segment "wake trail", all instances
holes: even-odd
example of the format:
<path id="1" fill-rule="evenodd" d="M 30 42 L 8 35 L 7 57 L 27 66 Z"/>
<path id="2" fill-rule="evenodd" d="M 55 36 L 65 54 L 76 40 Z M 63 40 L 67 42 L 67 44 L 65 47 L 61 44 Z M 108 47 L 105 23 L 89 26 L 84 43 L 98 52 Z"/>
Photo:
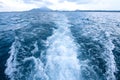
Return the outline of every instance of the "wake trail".
<path id="1" fill-rule="evenodd" d="M 54 30 L 54 31 L 53 35 L 48 38 L 46 43 L 47 43 L 48 48 L 47 51 L 47 56 L 46 54 L 47 62 L 46 69 L 45 69 L 47 74 L 49 78 L 49 80 L 79 80 L 80 78 L 80 67 L 79 60 L 77 58 L 77 50 L 78 50 L 73 38 L 73 35 L 72 37 L 69 27 L 71 26 L 68 24 L 68 20 L 63 16 L 61 20 L 60 18 L 57 22 L 56 20 L 56 24 L 58 27 L 58 29 Z"/>

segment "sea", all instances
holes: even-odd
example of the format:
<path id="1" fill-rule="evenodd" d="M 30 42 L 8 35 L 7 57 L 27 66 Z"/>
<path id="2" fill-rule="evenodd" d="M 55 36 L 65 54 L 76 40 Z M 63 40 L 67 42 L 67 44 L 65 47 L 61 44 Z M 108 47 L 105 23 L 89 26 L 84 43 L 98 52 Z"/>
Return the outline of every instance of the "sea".
<path id="1" fill-rule="evenodd" d="M 0 80 L 120 80 L 120 12 L 78 12 L 42 12 L 27 11 L 23 12 L 1 12 L 0 15 Z"/>

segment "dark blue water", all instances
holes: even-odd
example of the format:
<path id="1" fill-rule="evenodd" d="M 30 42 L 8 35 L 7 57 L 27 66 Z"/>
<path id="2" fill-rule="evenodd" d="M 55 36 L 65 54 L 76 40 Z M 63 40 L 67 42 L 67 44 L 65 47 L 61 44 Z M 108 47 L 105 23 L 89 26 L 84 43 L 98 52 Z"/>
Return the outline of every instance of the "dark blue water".
<path id="1" fill-rule="evenodd" d="M 22 12 L 18 13 L 0 13 L 0 80 L 120 80 L 120 13 L 100 12 Z"/>

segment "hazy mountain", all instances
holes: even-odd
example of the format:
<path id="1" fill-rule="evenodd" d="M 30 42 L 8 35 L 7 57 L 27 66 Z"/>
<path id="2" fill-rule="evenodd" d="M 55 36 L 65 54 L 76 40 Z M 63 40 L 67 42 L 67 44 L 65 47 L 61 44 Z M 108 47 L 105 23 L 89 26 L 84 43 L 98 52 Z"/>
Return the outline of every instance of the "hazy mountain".
<path id="1" fill-rule="evenodd" d="M 32 11 L 37 12 L 35 11 L 46 12 L 53 11 L 53 10 L 46 7 L 42 7 L 40 8 L 36 8 L 29 11 Z"/>

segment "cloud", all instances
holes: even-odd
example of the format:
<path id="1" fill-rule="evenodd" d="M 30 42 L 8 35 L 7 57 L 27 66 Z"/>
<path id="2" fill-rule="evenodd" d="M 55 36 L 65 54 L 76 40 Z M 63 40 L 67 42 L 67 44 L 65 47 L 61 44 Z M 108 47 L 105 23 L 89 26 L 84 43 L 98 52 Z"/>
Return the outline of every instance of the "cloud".
<path id="1" fill-rule="evenodd" d="M 119 4 L 120 2 L 120 0 L 0 0 L 0 9 L 1 13 L 3 11 L 22 11 L 29 10 L 35 8 L 39 8 L 43 6 L 46 7 L 56 10 L 74 10 L 78 9 L 83 10 L 120 10 Z"/>
<path id="2" fill-rule="evenodd" d="M 35 4 L 26 4 L 21 0 L 0 0 L 0 4 L 1 2 L 0 6 L 2 6 L 2 8 L 0 8 L 0 11 L 22 11 L 31 9 L 37 7 Z"/>
<path id="3" fill-rule="evenodd" d="M 84 5 L 90 7 L 87 9 L 100 10 L 120 10 L 119 4 L 120 2 L 120 0 L 99 0 L 101 1 L 97 0 L 92 1 L 94 2 Z"/>
<path id="4" fill-rule="evenodd" d="M 29 3 L 27 4 L 35 2 L 40 2 L 44 0 L 23 0 L 24 3 Z"/>
<path id="5" fill-rule="evenodd" d="M 93 0 L 65 0 L 64 1 L 77 3 L 80 4 L 84 4 L 89 3 Z M 62 2 L 63 0 L 59 0 Z"/>

